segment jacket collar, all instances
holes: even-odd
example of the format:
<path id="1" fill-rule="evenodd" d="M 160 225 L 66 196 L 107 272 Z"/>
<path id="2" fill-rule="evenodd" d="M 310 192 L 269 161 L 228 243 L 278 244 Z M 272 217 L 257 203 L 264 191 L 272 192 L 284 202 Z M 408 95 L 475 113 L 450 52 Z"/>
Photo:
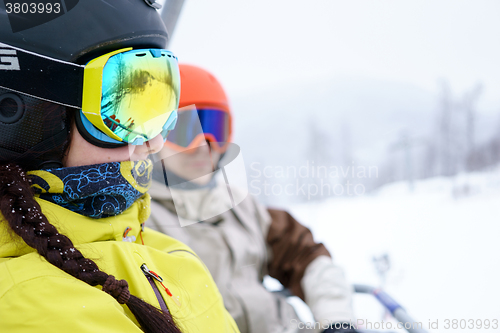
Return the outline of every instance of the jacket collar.
<path id="1" fill-rule="evenodd" d="M 153 180 L 149 193 L 154 200 L 159 202 L 170 211 L 186 221 L 186 225 L 202 221 L 210 223 L 215 223 L 220 221 L 220 215 L 225 212 L 231 210 L 232 206 L 231 200 L 228 192 L 227 187 L 223 181 L 215 181 L 214 186 L 208 187 L 204 187 L 197 189 L 186 189 L 168 186 Z"/>
<path id="2" fill-rule="evenodd" d="M 42 199 L 36 198 L 41 207 L 42 211 L 53 225 L 63 234 L 69 237 L 76 246 L 102 241 L 124 241 L 124 232 L 128 227 L 133 228 L 128 232 L 126 242 L 134 238 L 139 240 L 139 233 L 141 229 L 141 224 L 145 222 L 150 214 L 150 198 L 149 193 L 145 195 L 132 204 L 132 206 L 119 215 L 99 219 L 95 219 L 78 214 L 53 203 Z M 0 223 L 0 258 L 17 257 L 34 251 L 34 249 L 26 245 L 22 239 L 11 231 L 6 223 Z"/>

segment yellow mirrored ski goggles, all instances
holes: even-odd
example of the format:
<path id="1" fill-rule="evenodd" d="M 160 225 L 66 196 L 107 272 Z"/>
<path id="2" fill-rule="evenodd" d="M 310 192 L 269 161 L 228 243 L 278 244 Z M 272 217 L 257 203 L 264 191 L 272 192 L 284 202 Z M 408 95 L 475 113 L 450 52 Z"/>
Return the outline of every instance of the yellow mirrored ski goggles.
<path id="1" fill-rule="evenodd" d="M 40 55 L 1 43 L 0 47 L 11 50 L 19 63 L 16 70 L 2 71 L 0 78 L 0 86 L 42 99 L 79 109 L 81 113 L 80 121 L 88 132 L 98 140 L 121 144 L 142 144 L 160 134 L 165 137 L 175 124 L 180 92 L 180 78 L 177 59 L 170 51 L 161 49 L 122 49 L 108 53 L 92 60 L 85 65 L 79 65 Z"/>

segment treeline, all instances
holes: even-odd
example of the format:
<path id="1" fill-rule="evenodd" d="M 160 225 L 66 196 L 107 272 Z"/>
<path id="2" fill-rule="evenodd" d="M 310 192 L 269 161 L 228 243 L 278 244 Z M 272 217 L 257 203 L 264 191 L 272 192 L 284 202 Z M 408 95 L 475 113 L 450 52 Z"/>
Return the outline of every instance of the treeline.
<path id="1" fill-rule="evenodd" d="M 381 177 L 370 184 L 371 189 L 375 189 L 387 183 L 404 180 L 411 182 L 418 179 L 424 179 L 439 176 L 452 176 L 465 172 L 479 171 L 500 164 L 500 114 L 492 126 L 495 130 L 485 140 L 483 131 L 486 129 L 478 127 L 481 120 L 478 105 L 482 90 L 481 84 L 476 86 L 459 97 L 453 96 L 448 85 L 443 83 L 435 118 L 428 120 L 433 122 L 432 131 L 427 137 L 412 137 L 409 131 L 401 133 L 401 138 L 389 148 L 387 161 L 381 166 Z M 482 140 L 477 140 L 480 135 Z"/>

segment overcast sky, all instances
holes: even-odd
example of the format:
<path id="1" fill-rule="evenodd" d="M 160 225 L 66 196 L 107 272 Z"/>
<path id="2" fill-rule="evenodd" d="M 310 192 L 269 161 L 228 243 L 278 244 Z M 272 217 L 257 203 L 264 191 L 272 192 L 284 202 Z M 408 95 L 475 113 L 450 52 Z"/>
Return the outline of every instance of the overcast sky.
<path id="1" fill-rule="evenodd" d="M 480 82 L 484 85 L 483 99 L 500 108 L 500 43 L 500 0 L 446 0 L 392 1 L 284 0 L 258 0 L 246 1 L 224 0 L 186 0 L 170 47 L 178 56 L 181 62 L 200 65 L 212 71 L 224 84 L 231 95 L 239 95 L 261 90 L 271 85 L 318 81 L 326 79 L 362 78 L 410 83 L 431 91 L 437 91 L 439 79 L 448 79 L 455 93 L 460 94 Z"/>

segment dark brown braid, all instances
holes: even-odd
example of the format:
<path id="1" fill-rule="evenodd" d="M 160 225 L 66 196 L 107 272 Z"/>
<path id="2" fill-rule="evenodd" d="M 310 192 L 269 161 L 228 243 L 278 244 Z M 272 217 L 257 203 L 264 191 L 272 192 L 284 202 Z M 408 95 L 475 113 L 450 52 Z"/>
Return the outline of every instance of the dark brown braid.
<path id="1" fill-rule="evenodd" d="M 148 333 L 180 333 L 170 314 L 159 309 L 130 294 L 126 280 L 117 281 L 113 276 L 99 270 L 98 266 L 92 260 L 85 258 L 68 237 L 59 233 L 42 212 L 40 207 L 34 198 L 33 192 L 30 186 L 30 181 L 24 170 L 16 164 L 0 165 L 0 211 L 14 233 L 21 237 L 29 246 L 33 248 L 50 263 L 77 278 L 93 286 L 102 285 L 104 291 L 110 294 L 121 304 L 126 304 L 134 315 L 144 331 Z"/>

